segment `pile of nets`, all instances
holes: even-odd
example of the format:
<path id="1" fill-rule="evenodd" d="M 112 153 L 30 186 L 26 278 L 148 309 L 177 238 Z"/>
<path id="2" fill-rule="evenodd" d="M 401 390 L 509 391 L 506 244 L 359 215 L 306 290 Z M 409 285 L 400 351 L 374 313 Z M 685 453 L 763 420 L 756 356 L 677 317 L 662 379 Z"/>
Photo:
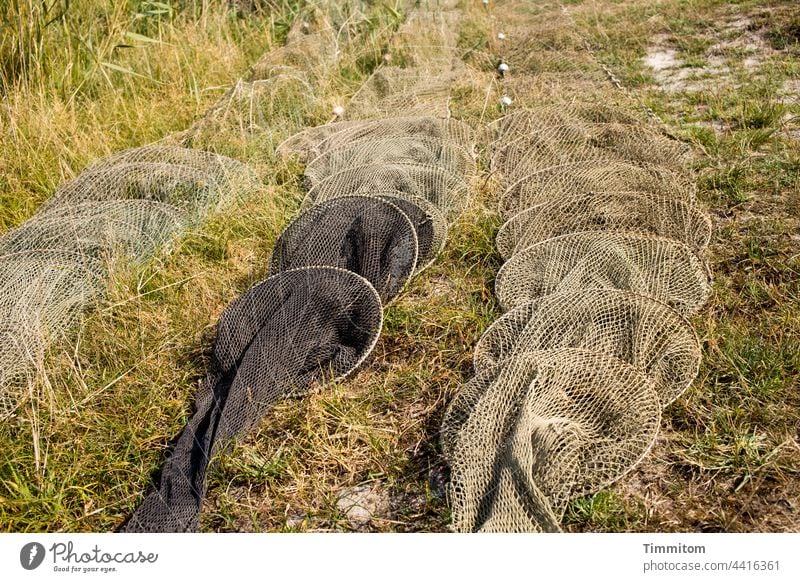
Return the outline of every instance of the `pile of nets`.
<path id="1" fill-rule="evenodd" d="M 312 386 L 352 374 L 366 360 L 380 336 L 383 307 L 397 297 L 412 276 L 434 260 L 445 241 L 448 228 L 468 203 L 468 179 L 474 170 L 472 133 L 467 126 L 438 116 L 413 117 L 414 105 L 408 111 L 398 105 L 395 118 L 339 122 L 302 131 L 280 145 L 281 153 L 304 160 L 307 191 L 300 213 L 285 229 L 274 246 L 267 279 L 248 290 L 225 310 L 218 325 L 210 369 L 197 395 L 193 415 L 178 438 L 161 472 L 159 485 L 148 494 L 125 526 L 125 531 L 171 532 L 194 531 L 198 526 L 208 476 L 217 455 L 251 430 L 278 399 L 304 395 Z M 422 73 L 416 66 L 410 66 L 402 73 L 409 79 Z M 375 111 L 383 108 L 381 98 L 374 97 Z M 439 96 L 445 111 L 447 96 Z"/>
<path id="2" fill-rule="evenodd" d="M 701 345 L 687 318 L 703 307 L 712 287 L 704 254 L 712 231 L 709 219 L 696 201 L 693 181 L 685 172 L 688 149 L 634 113 L 634 107 L 594 99 L 608 80 L 558 9 L 540 14 L 542 29 L 508 28 L 494 61 L 506 64 L 501 85 L 504 94 L 513 94 L 514 107 L 491 125 L 491 169 L 500 182 L 499 212 L 506 221 L 497 234 L 497 247 L 506 262 L 497 274 L 495 292 L 505 313 L 481 337 L 474 354 L 475 375 L 451 401 L 442 424 L 442 445 L 451 468 L 452 527 L 457 531 L 559 531 L 568 502 L 608 486 L 632 469 L 650 449 L 657 435 L 662 409 L 683 393 L 699 371 Z"/>

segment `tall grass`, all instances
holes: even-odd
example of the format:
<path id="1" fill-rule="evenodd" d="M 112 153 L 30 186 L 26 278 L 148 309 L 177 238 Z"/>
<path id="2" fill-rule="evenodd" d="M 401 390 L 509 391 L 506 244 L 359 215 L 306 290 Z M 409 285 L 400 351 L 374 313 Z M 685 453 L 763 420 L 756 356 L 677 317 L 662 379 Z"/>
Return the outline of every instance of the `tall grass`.
<path id="1" fill-rule="evenodd" d="M 234 2 L 230 0 L 176 0 L 160 2 L 145 0 L 11 0 L 0 3 L 0 208 L 0 233 L 28 218 L 59 183 L 76 175 L 88 162 L 116 150 L 157 140 L 172 131 L 184 128 L 209 107 L 255 58 L 282 40 L 301 3 L 294 0 L 253 0 Z"/>

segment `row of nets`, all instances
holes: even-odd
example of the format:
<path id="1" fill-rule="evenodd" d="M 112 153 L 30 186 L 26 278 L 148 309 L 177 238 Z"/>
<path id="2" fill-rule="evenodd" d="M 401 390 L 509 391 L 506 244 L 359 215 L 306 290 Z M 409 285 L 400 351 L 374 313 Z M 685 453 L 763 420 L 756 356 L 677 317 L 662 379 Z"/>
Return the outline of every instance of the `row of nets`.
<path id="1" fill-rule="evenodd" d="M 495 294 L 505 314 L 484 332 L 474 352 L 475 375 L 449 404 L 442 426 L 442 446 L 450 465 L 453 527 L 456 531 L 559 531 L 568 502 L 608 486 L 633 468 L 655 442 L 662 410 L 684 392 L 699 371 L 701 348 L 687 317 L 701 309 L 710 294 L 710 276 L 704 256 L 711 234 L 711 222 L 696 201 L 693 181 L 685 172 L 688 149 L 640 118 L 629 102 L 599 97 L 607 80 L 560 7 L 513 5 L 510 12 L 527 10 L 528 21 L 547 22 L 539 28 L 509 26 L 502 41 L 493 45 L 503 66 L 502 90 L 513 98 L 514 108 L 490 125 L 491 170 L 500 183 L 499 213 L 506 221 L 497 234 L 497 247 L 505 262 L 496 277 Z"/>
<path id="2" fill-rule="evenodd" d="M 443 244 L 450 224 L 467 204 L 467 180 L 474 168 L 470 128 L 437 116 L 414 117 L 416 100 L 409 99 L 410 110 L 395 106 L 396 118 L 339 122 L 299 132 L 279 148 L 284 155 L 296 155 L 306 162 L 304 175 L 308 189 L 300 214 L 286 227 L 275 244 L 269 266 L 269 277 L 246 292 L 225 310 L 218 325 L 210 369 L 196 398 L 194 413 L 162 468 L 158 487 L 146 496 L 125 527 L 126 531 L 176 532 L 196 530 L 206 490 L 206 479 L 215 457 L 256 425 L 270 407 L 281 398 L 304 395 L 311 386 L 352 374 L 365 360 L 378 340 L 382 325 L 382 309 L 400 293 L 411 276 L 433 260 Z M 359 92 L 354 100 L 366 99 L 380 112 L 382 99 Z M 402 71 L 407 79 L 424 74 L 414 63 Z M 424 13 L 411 12 L 409 22 L 425 23 Z M 376 82 L 381 70 L 368 80 L 367 86 Z"/>

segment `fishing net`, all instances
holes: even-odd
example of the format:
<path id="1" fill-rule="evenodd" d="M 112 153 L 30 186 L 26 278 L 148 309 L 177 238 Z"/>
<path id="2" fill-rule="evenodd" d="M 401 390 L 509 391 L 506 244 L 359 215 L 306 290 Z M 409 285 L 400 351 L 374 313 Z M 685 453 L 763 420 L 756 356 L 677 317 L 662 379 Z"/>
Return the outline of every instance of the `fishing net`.
<path id="1" fill-rule="evenodd" d="M 545 105 L 512 112 L 489 124 L 489 128 L 501 145 L 545 128 L 574 124 L 607 124 L 636 126 L 646 131 L 655 131 L 647 127 L 645 119 L 631 112 L 630 108 L 598 103 L 576 103 L 572 102 L 559 105 Z M 541 75 L 532 79 L 542 79 Z M 561 77 L 562 80 L 570 77 Z"/>
<path id="2" fill-rule="evenodd" d="M 303 72 L 306 76 L 316 80 L 331 66 L 338 60 L 339 56 L 338 42 L 334 32 L 329 29 L 323 29 L 318 32 L 307 34 L 300 32 L 288 38 L 286 45 L 267 53 L 252 66 L 251 81 L 263 80 L 286 73 L 291 69 Z"/>
<path id="3" fill-rule="evenodd" d="M 694 202 L 695 186 L 682 175 L 657 165 L 636 165 L 624 162 L 602 162 L 592 160 L 559 165 L 518 177 L 514 174 L 506 178 L 510 186 L 501 194 L 499 206 L 501 214 L 505 217 L 509 217 L 538 203 L 545 203 L 567 195 L 581 194 L 588 192 L 643 192 L 672 197 L 688 202 Z"/>
<path id="4" fill-rule="evenodd" d="M 0 351 L 0 416 L 4 417 L 12 413 L 18 403 L 19 391 L 24 389 L 30 373 L 39 367 L 50 344 L 61 339 L 64 332 L 78 322 L 81 314 L 103 291 L 104 265 L 100 260 L 66 250 L 41 250 L 28 250 L 10 254 L 0 253 Z"/>
<path id="5" fill-rule="evenodd" d="M 268 132 L 288 132 L 297 127 L 307 124 L 309 120 L 316 119 L 321 115 L 320 102 L 314 83 L 302 72 L 291 68 L 265 79 L 248 82 L 241 80 L 189 130 L 187 139 L 192 143 L 213 143 L 215 136 L 219 137 L 220 132 L 234 132 L 240 135 Z"/>
<path id="6" fill-rule="evenodd" d="M 453 50 L 457 44 L 461 13 L 454 11 L 427 11 L 417 10 L 409 14 L 406 20 L 399 28 L 393 39 L 391 51 L 392 62 L 399 63 L 406 67 L 424 66 L 445 71 L 451 67 L 454 61 Z"/>
<path id="7" fill-rule="evenodd" d="M 401 192 L 388 191 L 384 192 L 377 191 L 361 192 L 358 197 L 370 196 L 381 199 L 397 207 L 409 218 L 415 229 L 418 243 L 418 257 L 416 271 L 418 273 L 430 264 L 445 245 L 448 229 L 447 222 L 441 212 L 434 204 L 420 197 Z M 303 209 L 310 208 L 315 204 L 341 197 L 351 196 L 347 194 L 339 194 L 329 191 L 318 196 L 314 201 L 307 197 L 302 204 Z"/>
<path id="8" fill-rule="evenodd" d="M 0 241 L 0 253 L 18 252 L 33 249 L 49 249 L 65 251 L 88 257 L 101 258 L 127 257 L 133 259 L 150 255 L 155 249 L 169 241 L 178 232 L 186 226 L 187 217 L 185 213 L 171 205 L 147 200 L 112 200 L 96 202 L 86 202 L 73 205 L 53 206 L 5 235 Z"/>
<path id="9" fill-rule="evenodd" d="M 353 97 L 345 113 L 347 119 L 364 119 L 377 117 L 425 115 L 446 118 L 450 115 L 449 106 L 450 92 L 453 83 L 462 72 L 458 69 L 442 73 L 425 67 L 405 69 L 394 67 L 384 67 L 374 73 L 367 83 L 365 83 Z"/>
<path id="10" fill-rule="evenodd" d="M 353 196 L 332 199 L 316 204 L 299 215 L 282 233 L 274 248 L 270 265 L 271 274 L 299 267 L 319 265 L 343 268 L 358 274 L 370 282 L 385 304 L 398 295 L 416 267 L 418 246 L 415 228 L 407 216 L 395 205 L 376 197 Z"/>
<path id="11" fill-rule="evenodd" d="M 300 132 L 287 139 L 278 148 L 278 152 L 285 156 L 294 156 L 304 160 L 312 160 L 331 150 L 347 146 L 357 141 L 410 137 L 420 139 L 440 140 L 444 145 L 453 144 L 473 154 L 470 149 L 474 139 L 473 130 L 463 122 L 451 119 L 442 119 L 426 116 L 419 117 L 395 117 L 366 121 L 345 121 L 314 127 Z"/>
<path id="12" fill-rule="evenodd" d="M 503 44 L 497 43 L 496 50 L 509 61 L 516 62 L 527 57 L 530 52 L 553 51 L 559 50 L 573 52 L 581 50 L 585 47 L 580 36 L 573 31 L 567 30 L 560 23 L 552 21 L 549 16 L 546 24 L 538 26 L 528 23 L 524 28 L 517 26 L 506 27 L 504 32 L 505 38 Z"/>
<path id="13" fill-rule="evenodd" d="M 555 292 L 582 289 L 620 289 L 651 296 L 669 305 L 683 314 L 692 314 L 703 306 L 710 292 L 710 282 L 707 268 L 688 246 L 679 242 L 649 235 L 623 232 L 589 232 L 565 235 L 535 244 L 515 254 L 499 271 L 496 278 L 495 291 L 500 304 L 507 310 L 533 299 Z"/>
<path id="14" fill-rule="evenodd" d="M 210 174 L 195 168 L 174 164 L 137 162 L 133 163 L 123 162 L 105 167 L 91 168 L 82 173 L 75 179 L 58 188 L 52 197 L 42 209 L 46 212 L 55 207 L 63 207 L 89 201 L 136 200 L 146 200 L 162 202 L 194 214 L 198 214 L 210 211 L 220 204 L 223 195 L 228 193 Z"/>
<path id="15" fill-rule="evenodd" d="M 278 273 L 244 293 L 225 310 L 218 324 L 209 372 L 197 395 L 194 414 L 178 439 L 162 470 L 158 489 L 147 495 L 126 526 L 124 531 L 171 532 L 196 530 L 210 464 L 217 455 L 251 430 L 273 404 L 281 398 L 303 394 L 314 384 L 345 377 L 363 363 L 375 345 L 382 326 L 382 303 L 377 293 L 367 280 L 350 271 L 328 267 L 308 267 Z"/>
<path id="16" fill-rule="evenodd" d="M 105 157 L 89 165 L 88 170 L 93 172 L 102 170 L 113 172 L 112 166 L 120 164 L 165 164 L 199 171 L 198 175 L 207 177 L 224 190 L 219 193 L 222 202 L 242 196 L 259 187 L 260 183 L 256 174 L 249 166 L 239 161 L 211 152 L 163 144 L 152 144 L 121 151 Z"/>
<path id="17" fill-rule="evenodd" d="M 423 76 L 428 69 L 382 67 L 348 105 L 346 115 L 368 117 L 390 109 L 393 115 L 424 110 L 428 118 L 329 124 L 292 137 L 277 148 L 282 155 L 296 155 L 308 161 L 305 176 L 312 187 L 303 202 L 303 211 L 279 236 L 270 263 L 271 277 L 244 294 L 227 309 L 220 320 L 209 373 L 197 397 L 196 410 L 164 465 L 158 489 L 147 496 L 130 520 L 126 531 L 188 531 L 196 529 L 207 476 L 215 456 L 252 428 L 279 397 L 303 394 L 310 385 L 347 374 L 362 362 L 376 342 L 382 323 L 381 306 L 396 296 L 413 273 L 434 257 L 446 237 L 447 225 L 467 205 L 466 175 L 473 163 L 471 144 L 458 142 L 467 127 L 430 118 L 430 111 L 446 112 L 449 83 L 430 84 Z M 244 130 L 275 131 L 276 122 L 269 122 L 269 111 L 253 104 L 247 92 L 235 103 L 236 90 L 207 116 L 209 129 L 230 118 Z M 254 70 L 268 73 L 271 84 L 278 77 L 293 77 L 290 68 L 307 66 L 325 57 L 311 50 L 303 54 L 303 37 L 293 47 L 262 60 Z M 299 125 L 315 113 L 301 101 L 295 119 L 279 121 L 279 131 Z M 296 91 L 306 91 L 309 105 L 315 101 L 313 87 L 320 79 L 309 76 L 296 85 Z"/>
<path id="18" fill-rule="evenodd" d="M 514 72 L 535 75 L 545 73 L 578 72 L 585 77 L 600 82 L 606 81 L 606 74 L 599 69 L 591 56 L 585 50 L 543 50 L 539 51 L 531 51 L 514 61 Z"/>
<path id="19" fill-rule="evenodd" d="M 492 160 L 492 169 L 511 177 L 524 175 L 553 166 L 574 162 L 592 160 L 599 165 L 606 161 L 617 161 L 657 165 L 681 168 L 686 165 L 686 148 L 658 133 L 636 125 L 572 123 L 540 129 L 507 142 L 502 149 L 495 151 Z"/>
<path id="20" fill-rule="evenodd" d="M 471 153 L 453 143 L 444 142 L 440 139 L 415 136 L 354 139 L 345 145 L 328 150 L 307 164 L 304 173 L 308 181 L 312 186 L 328 176 L 350 167 L 371 164 L 401 162 L 441 167 L 457 175 L 468 176 L 476 168 Z"/>
<path id="21" fill-rule="evenodd" d="M 494 367 L 479 372 L 458 394 L 446 411 L 442 428 L 442 441 L 451 469 L 453 504 L 453 528 L 457 531 L 503 530 L 508 531 L 554 531 L 568 501 L 606 486 L 623 476 L 645 455 L 654 441 L 660 421 L 661 404 L 652 382 L 637 367 L 605 354 L 570 348 L 514 354 Z"/>
<path id="22" fill-rule="evenodd" d="M 62 339 L 80 319 L 82 313 L 103 295 L 109 270 L 119 261 L 138 262 L 148 258 L 203 216 L 258 186 L 256 176 L 245 165 L 212 153 L 164 145 L 152 145 L 120 152 L 95 162 L 76 178 L 60 187 L 34 217 L 0 237 L 0 272 L 5 283 L 0 314 L 0 331 L 7 340 L 0 344 L 0 415 L 10 414 L 20 402 L 19 386 L 40 368 L 47 348 L 55 341 Z"/>
<path id="23" fill-rule="evenodd" d="M 626 231 L 651 234 L 683 242 L 698 253 L 707 247 L 711 234 L 711 222 L 708 216 L 695 205 L 656 193 L 626 192 L 588 192 L 582 194 L 568 195 L 552 201 L 534 205 L 516 214 L 501 227 L 496 236 L 496 246 L 503 258 L 508 259 L 517 251 L 542 241 L 562 235 L 585 231 Z"/>
<path id="24" fill-rule="evenodd" d="M 578 103 L 584 103 L 590 106 L 600 103 L 612 105 L 618 107 L 630 107 L 630 99 L 624 94 L 617 91 L 607 83 L 599 83 L 595 75 L 585 75 L 581 72 L 557 72 L 541 73 L 537 75 L 513 75 L 503 80 L 502 87 L 503 94 L 511 96 L 514 104 L 547 104 L 551 106 L 561 106 L 568 108 Z"/>
<path id="25" fill-rule="evenodd" d="M 562 5 L 527 4 L 505 14 L 501 38 L 489 39 L 486 50 L 472 58 L 497 69 L 496 98 L 510 112 L 488 126 L 490 167 L 502 190 L 498 207 L 506 221 L 497 234 L 497 247 L 506 262 L 497 274 L 494 291 L 506 314 L 488 328 L 473 355 L 476 375 L 453 397 L 442 424 L 442 448 L 451 467 L 452 528 L 458 531 L 557 531 L 569 501 L 600 490 L 631 470 L 654 443 L 662 408 L 684 393 L 699 371 L 700 343 L 686 317 L 701 308 L 710 293 L 710 276 L 704 257 L 711 233 L 711 219 L 697 206 L 694 181 L 683 173 L 691 151 L 635 110 L 643 108 L 618 88 L 618 83 L 590 52 Z"/>
<path id="26" fill-rule="evenodd" d="M 321 198 L 348 194 L 354 195 L 372 191 L 391 191 L 403 199 L 407 194 L 413 198 L 421 198 L 430 202 L 443 214 L 450 223 L 454 222 L 466 207 L 469 201 L 469 186 L 463 177 L 454 174 L 440 167 L 406 163 L 394 162 L 356 166 L 329 176 L 309 190 L 307 197 L 310 202 Z"/>
<path id="27" fill-rule="evenodd" d="M 633 365 L 644 372 L 652 382 L 664 407 L 672 402 L 688 387 L 698 372 L 701 354 L 699 342 L 689 322 L 670 307 L 650 297 L 613 289 L 582 289 L 547 295 L 520 305 L 507 313 L 488 328 L 475 348 L 474 363 L 477 371 L 496 365 L 517 353 L 558 348 L 580 348 L 609 355 Z"/>

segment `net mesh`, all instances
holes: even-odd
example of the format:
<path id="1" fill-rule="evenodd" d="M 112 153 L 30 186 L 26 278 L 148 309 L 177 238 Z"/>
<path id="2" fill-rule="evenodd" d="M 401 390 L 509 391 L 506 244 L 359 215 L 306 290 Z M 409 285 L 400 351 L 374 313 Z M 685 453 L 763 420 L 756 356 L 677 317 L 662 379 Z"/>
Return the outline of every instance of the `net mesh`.
<path id="1" fill-rule="evenodd" d="M 406 69 L 395 67 L 387 67 L 377 71 L 352 99 L 345 116 L 350 119 L 361 119 L 399 115 L 409 116 L 420 115 L 433 115 L 444 118 L 449 116 L 449 99 L 451 86 L 461 73 L 458 69 L 443 73 L 425 68 Z"/>
<path id="2" fill-rule="evenodd" d="M 270 264 L 270 273 L 275 273 L 298 267 L 318 265 L 343 268 L 361 275 L 371 283 L 385 304 L 397 296 L 415 269 L 418 253 L 418 246 L 415 228 L 407 216 L 396 206 L 380 198 L 355 196 L 331 199 L 317 204 L 302 213 L 284 230 L 275 246 Z"/>
<path id="3" fill-rule="evenodd" d="M 438 140 L 447 145 L 453 144 L 464 149 L 469 148 L 474 140 L 473 131 L 468 125 L 460 121 L 451 119 L 441 119 L 429 116 L 411 117 L 398 116 L 384 119 L 361 121 L 343 121 L 311 128 L 300 132 L 290 137 L 277 148 L 283 156 L 294 156 L 307 160 L 312 160 L 331 150 L 349 145 L 354 142 L 367 139 L 374 140 L 378 139 L 411 137 Z"/>
<path id="4" fill-rule="evenodd" d="M 649 295 L 664 302 L 683 314 L 692 314 L 703 306 L 710 293 L 710 282 L 707 268 L 688 246 L 676 241 L 648 235 L 624 232 L 587 232 L 560 236 L 535 244 L 515 254 L 497 273 L 495 290 L 498 300 L 504 309 L 510 309 L 524 302 L 550 293 L 578 289 L 619 289 Z"/>
<path id="5" fill-rule="evenodd" d="M 590 124 L 573 123 L 539 129 L 505 142 L 503 146 L 494 152 L 492 159 L 493 169 L 511 177 L 520 176 L 543 169 L 572 162 L 591 160 L 601 163 L 605 161 L 621 161 L 656 164 L 678 168 L 685 164 L 687 155 L 686 149 L 680 144 L 644 127 L 627 124 L 599 123 Z"/>
<path id="6" fill-rule="evenodd" d="M 440 139 L 415 136 L 389 137 L 374 139 L 352 139 L 349 144 L 328 150 L 307 164 L 304 174 L 312 186 L 328 176 L 348 168 L 361 165 L 398 162 L 441 167 L 457 175 L 467 176 L 474 169 L 475 163 L 470 153 L 454 144 L 445 142 Z"/>
<path id="7" fill-rule="evenodd" d="M 102 296 L 110 270 L 119 262 L 138 262 L 146 259 L 204 216 L 259 186 L 254 172 L 243 164 L 216 154 L 171 146 L 152 145 L 120 152 L 95 162 L 75 179 L 61 186 L 34 217 L 0 237 L 0 272 L 6 289 L 0 302 L 0 329 L 7 340 L 0 343 L 0 360 L 4 370 L 0 375 L 0 415 L 7 416 L 19 405 L 24 386 L 42 366 L 47 348 L 54 342 L 65 337 L 87 309 Z"/>
<path id="8" fill-rule="evenodd" d="M 707 215 L 694 204 L 655 193 L 631 192 L 588 192 L 582 194 L 567 196 L 532 206 L 512 216 L 499 230 L 496 237 L 496 246 L 504 259 L 508 259 L 517 251 L 542 241 L 563 235 L 585 231 L 625 231 L 651 234 L 685 243 L 698 253 L 707 247 L 711 234 L 711 222 Z"/>
<path id="9" fill-rule="evenodd" d="M 698 372 L 701 353 L 699 342 L 689 322 L 675 310 L 649 296 L 611 289 L 589 289 L 555 293 L 524 303 L 508 312 L 489 327 L 475 347 L 474 362 L 476 371 L 491 367 L 519 353 L 562 348 L 578 348 L 609 355 L 633 365 L 645 373 L 653 383 L 663 407 L 667 405 L 684 392 Z"/>
<path id="10" fill-rule="evenodd" d="M 349 194 L 353 195 L 373 191 L 396 191 L 398 197 L 405 197 L 406 193 L 415 198 L 421 198 L 431 203 L 452 223 L 458 218 L 469 203 L 469 186 L 464 177 L 456 175 L 439 166 L 397 162 L 373 164 L 352 167 L 327 177 L 310 189 L 307 196 L 311 202 L 321 197 Z"/>
<path id="11" fill-rule="evenodd" d="M 219 134 L 237 134 L 235 135 L 286 133 L 299 126 L 306 125 L 310 120 L 318 118 L 321 114 L 319 95 L 316 86 L 304 73 L 293 68 L 288 68 L 266 79 L 250 81 L 241 80 L 190 129 L 184 139 L 187 144 L 213 144 Z"/>
<path id="12" fill-rule="evenodd" d="M 489 124 L 489 128 L 496 139 L 493 143 L 501 145 L 512 141 L 516 138 L 523 137 L 544 128 L 575 124 L 605 124 L 628 125 L 639 127 L 645 132 L 654 131 L 644 124 L 645 120 L 628 109 L 604 104 L 569 103 L 557 106 L 546 105 L 524 109 L 510 113 Z"/>
<path id="13" fill-rule="evenodd" d="M 8 253 L 0 250 L 0 388 L 0 414 L 12 413 L 17 403 L 19 384 L 26 381 L 31 371 L 40 364 L 50 343 L 57 340 L 78 321 L 81 314 L 102 292 L 103 262 L 88 255 L 63 250 L 39 249 Z"/>
<path id="14" fill-rule="evenodd" d="M 613 162 L 581 161 L 552 167 L 520 176 L 514 173 L 506 177 L 506 181 L 510 184 L 500 197 L 500 212 L 506 218 L 537 203 L 553 200 L 560 196 L 590 192 L 616 191 L 625 192 L 646 192 L 674 197 L 686 201 L 694 201 L 694 186 L 679 174 L 667 169 L 653 165 L 642 166 L 624 162 Z"/>
<path id="15" fill-rule="evenodd" d="M 400 191 L 370 191 L 358 193 L 358 197 L 376 197 L 392 204 L 400 209 L 407 216 L 414 226 L 417 236 L 418 248 L 417 273 L 429 266 L 443 247 L 446 241 L 448 230 L 448 224 L 440 210 L 432 203 L 415 195 Z M 314 200 L 307 197 L 304 201 L 302 207 L 309 208 L 315 204 L 341 197 L 351 196 L 349 194 L 327 191 L 318 195 Z"/>
<path id="16" fill-rule="evenodd" d="M 345 121 L 308 130 L 284 142 L 277 151 L 306 160 L 305 177 L 309 190 L 303 202 L 301 214 L 287 226 L 276 243 L 270 263 L 271 277 L 233 302 L 220 319 L 209 373 L 197 397 L 195 412 L 162 469 L 159 486 L 145 498 L 128 523 L 126 531 L 190 531 L 196 529 L 208 474 L 214 458 L 234 441 L 247 433 L 279 397 L 303 394 L 310 385 L 348 374 L 365 359 L 377 340 L 382 324 L 382 306 L 398 295 L 411 275 L 433 259 L 445 240 L 449 221 L 453 221 L 468 203 L 467 177 L 474 163 L 468 127 L 428 116 L 353 123 Z M 378 115 L 388 106 L 396 116 L 421 110 L 447 112 L 448 76 L 437 79 L 435 88 L 422 77 L 432 64 L 442 64 L 432 46 L 446 50 L 455 33 L 442 27 L 442 45 L 403 44 L 427 50 L 413 53 L 428 69 L 380 67 L 348 105 L 352 117 Z M 290 56 L 286 50 L 276 64 L 263 59 L 258 68 L 286 67 Z M 214 120 L 234 109 L 223 102 L 206 120 Z M 258 129 L 251 114 L 241 125 L 247 130 Z M 244 119 L 240 111 L 233 119 Z M 303 64 L 304 55 L 295 56 Z"/>
<path id="17" fill-rule="evenodd" d="M 442 441 L 451 464 L 453 505 L 453 528 L 458 531 L 553 531 L 569 500 L 606 486 L 623 476 L 651 447 L 658 430 L 661 406 L 654 385 L 637 367 L 607 355 L 573 348 L 563 348 L 517 355 L 479 373 L 462 389 L 446 411 L 442 429 Z"/>
<path id="18" fill-rule="evenodd" d="M 691 150 L 640 112 L 641 108 L 590 52 L 564 6 L 515 3 L 490 28 L 506 32 L 471 54 L 472 61 L 497 70 L 495 97 L 507 113 L 488 125 L 489 167 L 499 186 L 498 210 L 506 222 L 497 233 L 497 247 L 505 263 L 497 274 L 494 291 L 505 314 L 487 329 L 474 350 L 475 376 L 458 391 L 446 410 L 442 426 L 442 448 L 451 468 L 452 527 L 457 531 L 557 532 L 569 501 L 598 491 L 630 471 L 654 443 L 662 409 L 681 395 L 699 372 L 701 345 L 686 317 L 700 309 L 712 290 L 705 254 L 711 235 L 711 220 L 696 202 L 694 180 L 685 173 Z"/>
<path id="19" fill-rule="evenodd" d="M 338 60 L 339 44 L 335 32 L 329 28 L 323 28 L 316 32 L 303 33 L 302 28 L 293 30 L 294 34 L 290 33 L 286 45 L 267 53 L 251 67 L 251 80 L 255 81 L 268 79 L 292 71 L 302 71 L 307 75 L 319 75 Z"/>
<path id="20" fill-rule="evenodd" d="M 246 434 L 279 398 L 306 393 L 312 384 L 345 377 L 362 363 L 375 345 L 382 325 L 382 304 L 377 293 L 367 280 L 350 271 L 329 267 L 309 267 L 280 272 L 252 288 L 231 304 L 219 319 L 209 372 L 196 397 L 195 411 L 176 443 L 161 472 L 160 486 L 146 497 L 126 525 L 125 531 L 175 532 L 196 530 L 206 488 L 206 477 L 213 459 L 237 438 Z"/>

